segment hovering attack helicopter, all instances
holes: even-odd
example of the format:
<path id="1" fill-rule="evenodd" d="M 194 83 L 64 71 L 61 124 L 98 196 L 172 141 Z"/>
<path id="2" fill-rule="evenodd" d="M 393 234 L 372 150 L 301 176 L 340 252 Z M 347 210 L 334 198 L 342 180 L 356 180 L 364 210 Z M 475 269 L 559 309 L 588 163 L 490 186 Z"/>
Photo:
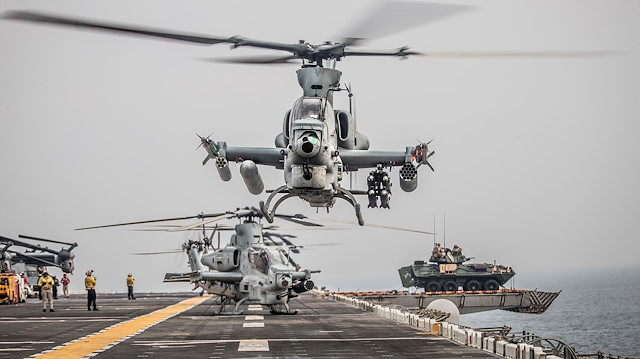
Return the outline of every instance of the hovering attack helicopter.
<path id="1" fill-rule="evenodd" d="M 351 56 L 389 56 L 401 58 L 416 55 L 439 57 L 490 57 L 494 56 L 513 57 L 568 57 L 597 55 L 597 52 L 417 52 L 405 47 L 385 51 L 358 49 L 366 40 L 387 35 L 405 29 L 437 20 L 470 9 L 461 5 L 394 1 L 387 2 L 358 24 L 338 42 L 329 41 L 319 44 L 312 44 L 302 40 L 296 43 L 283 43 L 248 39 L 240 37 L 205 36 L 99 22 L 32 12 L 16 11 L 3 13 L 3 17 L 9 19 L 149 36 L 205 45 L 230 44 L 232 48 L 247 47 L 288 52 L 286 56 L 268 56 L 233 58 L 219 61 L 250 64 L 280 64 L 300 61 L 303 65 L 297 72 L 298 81 L 303 91 L 302 95 L 285 114 L 282 132 L 276 136 L 274 148 L 230 147 L 224 141 L 216 142 L 207 137 L 200 136 L 201 145 L 208 151 L 203 164 L 214 158 L 221 180 L 230 181 L 231 173 L 228 165 L 231 160 L 240 163 L 240 172 L 250 193 L 257 195 L 263 193 L 264 185 L 256 165 L 265 165 L 283 169 L 285 184 L 272 191 L 266 201 L 260 201 L 260 209 L 267 221 L 272 222 L 276 209 L 285 199 L 296 196 L 310 203 L 311 207 L 332 207 L 338 197 L 346 200 L 354 207 L 359 224 L 364 224 L 360 206 L 353 195 L 368 195 L 369 207 L 389 208 L 391 182 L 385 169 L 399 166 L 399 180 L 401 189 L 409 193 L 417 188 L 417 169 L 424 164 L 434 170 L 429 160 L 435 153 L 428 148 L 428 142 L 406 147 L 404 151 L 386 151 L 370 150 L 369 138 L 357 131 L 353 111 L 333 109 L 333 93 L 346 90 L 352 95 L 349 87 L 340 85 L 341 72 L 335 69 L 336 62 Z M 374 169 L 367 178 L 367 190 L 348 190 L 340 185 L 343 174 L 367 168 Z M 270 202 L 281 195 L 272 206 Z"/>
<path id="2" fill-rule="evenodd" d="M 284 170 L 285 184 L 272 191 L 266 201 L 260 201 L 260 208 L 265 218 L 272 224 L 275 210 L 285 199 L 296 196 L 308 201 L 312 207 L 332 207 L 338 197 L 346 200 L 354 207 L 359 224 L 364 224 L 360 206 L 353 195 L 368 195 L 370 207 L 376 207 L 389 208 L 391 182 L 385 168 L 400 166 L 400 187 L 409 193 L 417 188 L 417 168 L 426 164 L 433 170 L 429 158 L 435 153 L 428 150 L 428 143 L 420 143 L 415 146 L 407 146 L 404 151 L 372 151 L 367 136 L 356 131 L 355 120 L 351 111 L 333 109 L 333 92 L 347 90 L 352 97 L 350 87 L 340 88 L 341 72 L 335 69 L 336 62 L 347 56 L 393 56 L 402 58 L 417 54 L 405 47 L 389 51 L 358 50 L 354 47 L 364 42 L 365 38 L 375 26 L 371 26 L 372 19 L 380 18 L 392 11 L 421 11 L 424 15 L 420 21 L 425 22 L 443 17 L 460 10 L 462 6 L 437 4 L 421 4 L 402 2 L 388 2 L 340 42 L 328 42 L 318 45 L 311 44 L 302 40 L 292 44 L 252 40 L 236 37 L 199 36 L 110 24 L 36 13 L 17 11 L 5 13 L 4 18 L 120 32 L 158 37 L 200 44 L 231 44 L 233 48 L 250 47 L 288 52 L 288 56 L 231 59 L 226 62 L 261 64 L 285 63 L 300 60 L 303 67 L 297 71 L 299 83 L 304 93 L 285 114 L 282 132 L 275 139 L 275 148 L 230 147 L 224 142 L 214 142 L 208 137 L 199 137 L 208 154 L 203 164 L 214 158 L 221 179 L 228 182 L 232 177 L 227 163 L 234 161 L 240 163 L 240 171 L 250 193 L 257 195 L 263 192 L 264 185 L 256 165 L 265 165 Z M 344 173 L 365 168 L 376 169 L 367 177 L 368 191 L 351 191 L 339 185 Z M 270 209 L 270 203 L 277 195 L 281 196 Z M 378 36 L 387 34 L 377 28 Z M 395 20 L 396 26 L 408 27 Z"/>
<path id="3" fill-rule="evenodd" d="M 245 208 L 230 212 L 210 214 L 201 214 L 193 216 L 127 223 L 94 227 L 80 228 L 79 230 L 190 219 L 201 218 L 197 223 L 172 228 L 167 231 L 180 231 L 202 228 L 202 239 L 186 241 L 181 250 L 187 253 L 191 273 L 166 273 L 164 282 L 190 282 L 209 293 L 220 296 L 220 307 L 218 314 L 223 313 L 226 304 L 232 301 L 236 303 L 232 314 L 240 314 L 239 306 L 248 301 L 268 305 L 272 314 L 296 314 L 296 311 L 291 311 L 287 302 L 298 294 L 313 289 L 314 285 L 310 274 L 320 272 L 300 268 L 290 257 L 290 252 L 298 251 L 285 236 L 263 231 L 263 225 L 255 221 L 263 217 L 256 208 Z M 230 241 L 224 248 L 220 247 L 220 231 L 228 228 L 215 228 L 207 237 L 206 224 L 219 220 L 239 218 L 242 222 L 236 225 Z M 212 241 L 216 231 L 218 235 L 218 246 L 214 246 Z M 286 248 L 271 237 L 277 237 L 287 244 Z M 281 218 L 288 219 L 295 216 L 277 215 Z M 158 254 L 167 252 L 156 252 L 143 254 Z M 323 227 L 318 224 L 307 224 L 312 226 Z"/>
<path id="4" fill-rule="evenodd" d="M 50 248 L 18 240 L 0 236 L 1 245 L 2 271 L 10 271 L 12 263 L 22 262 L 28 264 L 34 264 L 40 266 L 50 266 L 59 267 L 65 273 L 72 274 L 74 269 L 74 262 L 75 254 L 71 252 L 77 245 L 77 243 L 70 243 L 41 238 L 23 235 L 19 235 L 19 238 L 28 239 L 37 241 L 68 245 L 68 248 L 63 248 L 58 251 Z M 26 248 L 26 252 L 19 252 L 8 248 L 13 246 Z M 35 252 L 41 252 L 40 254 Z"/>

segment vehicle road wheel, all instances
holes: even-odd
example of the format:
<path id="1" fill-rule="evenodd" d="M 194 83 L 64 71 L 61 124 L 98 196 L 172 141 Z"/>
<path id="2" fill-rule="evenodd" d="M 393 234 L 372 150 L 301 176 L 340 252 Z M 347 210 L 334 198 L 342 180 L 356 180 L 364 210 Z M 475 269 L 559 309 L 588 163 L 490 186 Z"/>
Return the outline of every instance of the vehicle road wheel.
<path id="1" fill-rule="evenodd" d="M 425 288 L 425 291 L 432 292 L 436 292 L 441 290 L 441 288 L 438 282 L 432 281 L 427 284 Z"/>
<path id="2" fill-rule="evenodd" d="M 485 290 L 493 291 L 498 290 L 500 286 L 498 282 L 492 279 L 490 280 L 488 280 L 484 285 Z"/>
<path id="3" fill-rule="evenodd" d="M 457 286 L 455 282 L 451 281 L 447 281 L 449 282 L 444 283 L 443 288 L 444 291 L 455 291 L 457 290 Z"/>
<path id="4" fill-rule="evenodd" d="M 476 291 L 481 290 L 482 286 L 481 285 L 478 281 L 474 280 L 471 280 L 466 283 L 465 288 L 468 291 Z"/>

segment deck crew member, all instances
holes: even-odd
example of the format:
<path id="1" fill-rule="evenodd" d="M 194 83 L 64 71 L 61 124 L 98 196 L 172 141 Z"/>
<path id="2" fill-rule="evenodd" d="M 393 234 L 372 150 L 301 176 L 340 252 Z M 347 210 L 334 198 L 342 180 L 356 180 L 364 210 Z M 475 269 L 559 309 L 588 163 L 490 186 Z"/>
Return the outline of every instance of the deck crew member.
<path id="1" fill-rule="evenodd" d="M 63 286 L 63 293 L 65 298 L 69 298 L 69 291 L 68 286 L 70 282 L 70 280 L 65 272 L 64 274 L 63 272 L 63 277 L 61 280 L 61 282 Z"/>
<path id="2" fill-rule="evenodd" d="M 94 271 L 90 270 L 86 272 L 85 287 L 87 291 L 87 296 L 88 301 L 87 303 L 89 311 L 93 305 L 93 311 L 98 311 L 96 303 L 96 291 L 95 293 L 96 280 L 95 276 L 92 276 L 93 272 Z"/>
<path id="3" fill-rule="evenodd" d="M 126 279 L 126 283 L 128 288 L 128 300 L 134 300 L 136 299 L 134 296 L 133 291 L 133 287 L 135 280 L 132 276 L 132 275 L 133 274 L 129 273 Z"/>
<path id="4" fill-rule="evenodd" d="M 40 292 L 42 297 L 43 308 L 43 312 L 46 312 L 46 306 L 48 301 L 49 307 L 49 311 L 54 313 L 53 304 L 53 291 L 52 289 L 54 285 L 54 281 L 52 277 L 48 273 L 45 269 L 42 273 L 42 277 L 39 279 L 38 284 L 40 288 Z"/>

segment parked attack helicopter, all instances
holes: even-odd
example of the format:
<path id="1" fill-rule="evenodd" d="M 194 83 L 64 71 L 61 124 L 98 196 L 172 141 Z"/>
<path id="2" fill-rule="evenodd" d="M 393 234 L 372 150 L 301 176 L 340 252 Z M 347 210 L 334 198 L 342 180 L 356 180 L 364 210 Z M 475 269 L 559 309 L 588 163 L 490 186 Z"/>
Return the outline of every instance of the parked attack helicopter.
<path id="1" fill-rule="evenodd" d="M 77 245 L 77 243 L 70 243 L 35 237 L 23 235 L 19 235 L 19 238 L 29 239 L 37 241 L 68 245 L 68 248 L 63 248 L 59 251 L 39 245 L 35 245 L 31 243 L 0 236 L 0 242 L 2 242 L 2 267 L 4 272 L 5 266 L 10 269 L 11 263 L 22 262 L 28 264 L 33 264 L 41 266 L 53 266 L 61 268 L 62 272 L 72 274 L 74 269 L 74 262 L 75 254 L 71 252 Z M 19 252 L 9 249 L 11 246 L 27 248 L 25 252 Z M 38 254 L 34 252 L 45 252 L 50 254 Z"/>
<path id="2" fill-rule="evenodd" d="M 202 238 L 198 240 L 189 240 L 182 245 L 182 251 L 186 252 L 191 271 L 187 273 L 166 273 L 164 282 L 190 282 L 209 293 L 220 296 L 220 305 L 219 314 L 223 312 L 226 304 L 232 301 L 236 303 L 232 314 L 240 314 L 239 306 L 248 301 L 268 305 L 272 314 L 296 314 L 289 307 L 288 302 L 298 294 L 313 289 L 314 285 L 310 274 L 320 272 L 301 268 L 289 256 L 291 251 L 297 251 L 293 245 L 280 246 L 272 239 L 273 233 L 263 232 L 263 225 L 256 221 L 264 216 L 255 208 L 245 208 L 230 212 L 211 214 L 202 214 L 194 216 L 127 223 L 81 229 L 101 228 L 134 224 L 154 223 L 199 218 L 198 222 L 167 230 L 174 231 L 202 229 Z M 209 236 L 206 232 L 206 225 L 217 220 L 239 218 L 241 223 L 236 225 L 229 242 L 225 247 L 220 247 L 220 229 L 215 227 Z M 218 235 L 218 246 L 213 245 L 212 241 L 216 231 Z M 140 254 L 159 254 L 168 252 L 156 252 Z M 322 225 L 312 224 L 320 229 Z M 281 239 L 287 236 L 275 235 Z M 277 215 L 286 220 L 287 216 Z"/>

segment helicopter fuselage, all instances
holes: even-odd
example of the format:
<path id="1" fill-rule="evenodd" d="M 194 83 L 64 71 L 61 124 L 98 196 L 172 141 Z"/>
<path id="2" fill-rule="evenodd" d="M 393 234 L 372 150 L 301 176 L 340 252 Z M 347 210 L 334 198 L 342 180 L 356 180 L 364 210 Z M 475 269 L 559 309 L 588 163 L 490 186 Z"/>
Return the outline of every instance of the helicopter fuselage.
<path id="1" fill-rule="evenodd" d="M 266 201 L 260 201 L 260 210 L 271 224 L 277 207 L 287 198 L 298 197 L 310 203 L 312 207 L 332 207 L 338 197 L 347 201 L 354 207 L 359 225 L 364 225 L 359 205 L 353 194 L 366 194 L 369 198 L 369 207 L 377 207 L 377 200 L 381 201 L 380 207 L 389 208 L 390 184 L 385 168 L 400 166 L 400 188 L 409 193 L 417 188 L 417 168 L 423 164 L 430 166 L 427 159 L 434 153 L 428 151 L 427 143 L 406 147 L 405 151 L 369 151 L 369 139 L 357 131 L 351 111 L 335 110 L 333 106 L 333 95 L 335 91 L 346 90 L 340 88 L 341 71 L 316 65 L 303 67 L 297 71 L 298 81 L 303 91 L 303 96 L 297 99 L 284 116 L 283 131 L 275 137 L 275 148 L 228 147 L 225 142 L 214 142 L 208 138 L 200 137 L 203 147 L 209 152 L 203 164 L 214 158 L 219 174 L 225 182 L 232 178 L 227 164 L 232 161 L 240 162 L 240 171 L 250 193 L 258 195 L 265 189 L 256 165 L 268 165 L 283 169 L 285 184 L 272 191 Z M 356 171 L 364 168 L 373 168 L 376 175 L 368 180 L 368 191 L 351 191 L 339 185 L 345 171 Z M 283 195 L 271 206 L 271 202 L 278 195 Z M 382 183 L 378 178 L 384 178 L 386 182 Z"/>
<path id="2" fill-rule="evenodd" d="M 311 272 L 307 270 L 300 270 L 289 263 L 289 254 L 281 247 L 266 246 L 263 241 L 262 232 L 262 225 L 254 222 L 247 222 L 236 226 L 236 234 L 232 235 L 230 243 L 226 247 L 208 252 L 201 242 L 189 242 L 184 245 L 184 249 L 188 253 L 190 266 L 193 270 L 189 275 L 189 280 L 209 293 L 232 299 L 237 303 L 249 301 L 271 306 L 280 304 L 285 306 L 293 292 L 307 291 L 313 287 L 313 283 L 310 279 Z"/>

